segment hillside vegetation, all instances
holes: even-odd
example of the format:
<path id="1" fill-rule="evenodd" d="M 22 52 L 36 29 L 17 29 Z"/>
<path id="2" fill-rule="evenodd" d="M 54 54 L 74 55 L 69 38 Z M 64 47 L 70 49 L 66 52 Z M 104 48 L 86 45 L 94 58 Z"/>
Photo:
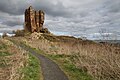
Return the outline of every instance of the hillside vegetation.
<path id="1" fill-rule="evenodd" d="M 23 43 L 30 47 L 34 50 L 49 58 L 58 64 L 60 68 L 64 71 L 67 76 L 68 76 L 69 80 L 119 80 L 120 78 L 120 45 L 118 44 L 102 43 L 98 43 L 88 40 L 83 40 L 79 38 L 75 38 L 71 36 L 56 36 L 51 34 L 33 33 L 31 35 L 22 37 L 13 37 L 8 39 L 11 39 L 18 42 L 19 43 Z M 5 56 L 7 55 L 11 56 L 11 54 L 13 52 L 7 51 L 11 53 L 9 55 L 9 53 L 1 54 L 1 56 Z M 7 48 L 2 45 L 4 47 L 0 49 L 2 49 Z M 30 72 L 28 71 L 27 71 L 28 73 Z M 3 67 L 3 62 L 2 65 Z M 18 49 L 17 51 L 19 51 Z"/>
<path id="2" fill-rule="evenodd" d="M 119 80 L 120 78 L 120 46 L 118 45 L 111 44 L 105 43 L 96 43 L 92 41 L 86 40 L 81 40 L 81 39 L 68 36 L 58 36 L 47 34 L 42 34 L 34 33 L 29 37 L 27 37 L 22 40 L 24 42 L 28 45 L 32 47 L 38 49 L 36 50 L 40 50 L 44 51 L 45 54 L 49 54 L 51 57 L 59 55 L 64 55 L 65 60 L 66 58 L 75 65 L 76 68 L 81 70 L 86 73 L 92 76 L 96 80 Z M 60 65 L 59 61 L 62 59 L 60 58 L 58 58 L 54 57 L 56 58 L 52 60 L 56 60 Z M 71 58 L 67 58 L 68 56 L 72 56 L 72 60 Z M 76 73 L 74 70 L 72 73 Z M 70 75 L 68 74 L 68 76 L 72 76 Z M 63 68 L 62 66 L 60 67 Z M 62 61 L 64 61 L 63 59 Z M 62 65 L 62 63 L 60 64 Z"/>
<path id="3" fill-rule="evenodd" d="M 27 56 L 26 51 L 23 50 L 19 48 L 11 42 L 5 39 L 0 39 L 0 80 L 20 80 L 22 79 L 24 74 L 23 75 L 20 71 L 19 73 L 19 69 L 20 69 L 25 66 L 27 65 L 28 54 Z"/>
<path id="4" fill-rule="evenodd" d="M 20 47 L 16 44 L 12 42 L 10 42 L 12 41 L 6 38 L 3 39 L 0 39 L 0 80 L 43 80 L 42 73 L 39 71 L 41 71 L 40 68 L 39 60 L 28 52 L 29 51 L 26 51 Z"/>

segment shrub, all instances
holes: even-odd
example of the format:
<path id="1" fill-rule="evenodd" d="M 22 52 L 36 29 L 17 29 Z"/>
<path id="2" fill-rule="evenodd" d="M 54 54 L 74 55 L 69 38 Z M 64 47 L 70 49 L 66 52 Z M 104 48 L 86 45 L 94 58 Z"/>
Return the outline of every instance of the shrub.
<path id="1" fill-rule="evenodd" d="M 50 33 L 48 29 L 46 28 L 42 28 L 44 29 L 40 30 L 41 33 Z"/>
<path id="2" fill-rule="evenodd" d="M 4 32 L 2 36 L 4 39 L 4 37 L 8 37 L 7 33 Z"/>
<path id="3" fill-rule="evenodd" d="M 15 35 L 15 37 L 22 36 L 22 37 L 25 36 L 25 31 L 23 30 L 16 30 L 18 31 L 13 31 L 13 32 Z"/>

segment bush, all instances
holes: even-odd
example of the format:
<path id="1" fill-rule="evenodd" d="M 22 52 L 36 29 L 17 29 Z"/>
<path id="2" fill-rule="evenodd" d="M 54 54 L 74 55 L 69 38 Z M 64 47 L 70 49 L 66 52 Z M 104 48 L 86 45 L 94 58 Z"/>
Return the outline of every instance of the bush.
<path id="1" fill-rule="evenodd" d="M 42 28 L 44 29 L 40 30 L 41 33 L 50 33 L 48 29 L 46 28 Z"/>
<path id="2" fill-rule="evenodd" d="M 18 31 L 13 31 L 13 32 L 15 35 L 15 37 L 22 36 L 22 37 L 25 36 L 25 31 L 23 30 L 16 30 Z"/>
<path id="3" fill-rule="evenodd" d="M 4 32 L 2 36 L 4 39 L 4 37 L 8 37 L 7 33 Z"/>

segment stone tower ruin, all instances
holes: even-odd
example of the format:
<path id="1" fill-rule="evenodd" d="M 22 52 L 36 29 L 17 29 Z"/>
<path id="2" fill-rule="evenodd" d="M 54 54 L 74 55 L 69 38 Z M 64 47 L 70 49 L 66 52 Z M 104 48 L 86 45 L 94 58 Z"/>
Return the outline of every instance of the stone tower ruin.
<path id="1" fill-rule="evenodd" d="M 29 8 L 25 10 L 25 21 L 24 25 L 25 31 L 29 32 L 33 32 L 31 33 L 36 32 L 40 32 L 43 28 L 44 21 L 44 17 L 45 13 L 41 10 L 37 11 L 35 11 L 32 7 L 31 5 Z"/>

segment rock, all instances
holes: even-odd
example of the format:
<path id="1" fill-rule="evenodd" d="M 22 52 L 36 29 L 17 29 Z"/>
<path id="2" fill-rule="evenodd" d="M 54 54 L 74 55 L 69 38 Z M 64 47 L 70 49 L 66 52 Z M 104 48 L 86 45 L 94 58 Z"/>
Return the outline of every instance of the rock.
<path id="1" fill-rule="evenodd" d="M 29 32 L 33 32 L 31 33 L 36 32 L 40 32 L 41 29 L 42 31 L 44 22 L 44 17 L 45 13 L 41 10 L 37 11 L 35 11 L 32 7 L 31 5 L 29 8 L 25 10 L 25 22 L 24 27 L 25 31 Z"/>
<path id="2" fill-rule="evenodd" d="M 30 39 L 34 40 L 35 39 L 44 39 L 44 37 L 40 35 L 43 33 L 39 33 L 35 32 L 31 34 Z"/>
<path id="3" fill-rule="evenodd" d="M 47 28 L 44 28 L 40 30 L 40 32 L 45 33 L 50 33 Z"/>

